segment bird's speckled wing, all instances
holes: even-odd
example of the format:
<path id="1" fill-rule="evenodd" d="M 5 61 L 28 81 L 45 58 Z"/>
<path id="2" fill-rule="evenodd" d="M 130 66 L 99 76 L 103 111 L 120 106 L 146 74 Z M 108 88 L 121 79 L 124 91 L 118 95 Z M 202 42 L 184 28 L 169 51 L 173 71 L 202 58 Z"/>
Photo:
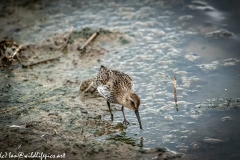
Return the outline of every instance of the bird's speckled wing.
<path id="1" fill-rule="evenodd" d="M 109 102 L 112 103 L 116 103 L 115 92 L 114 94 L 112 79 L 112 71 L 107 68 L 103 66 L 102 65 L 97 76 L 96 85 L 97 83 L 97 89 L 98 91 L 104 98 L 105 99 Z"/>
<path id="2" fill-rule="evenodd" d="M 106 85 L 109 81 L 109 80 L 111 77 L 111 70 L 110 70 L 103 66 L 102 65 L 98 73 L 96 82 L 97 84 L 97 86 L 102 85 Z"/>
<path id="3" fill-rule="evenodd" d="M 113 86 L 119 87 L 123 89 L 124 90 L 133 90 L 133 85 L 134 87 L 132 79 L 126 74 L 122 72 L 114 70 L 112 70 L 112 74 L 114 74 L 111 76 L 115 77 L 113 82 Z"/>
<path id="4" fill-rule="evenodd" d="M 118 98 L 122 98 L 126 91 L 131 91 L 133 88 L 133 83 L 131 78 L 126 74 L 122 72 L 114 70 L 111 70 L 103 66 L 101 66 L 98 74 L 97 77 L 96 83 L 98 87 L 97 86 L 98 91 L 108 102 L 113 103 L 118 103 L 116 96 L 117 94 Z"/>
<path id="5" fill-rule="evenodd" d="M 115 95 L 113 91 L 111 90 L 109 85 L 99 85 L 97 88 L 98 91 L 102 97 L 106 100 L 111 103 L 116 103 L 116 100 L 114 95 Z"/>

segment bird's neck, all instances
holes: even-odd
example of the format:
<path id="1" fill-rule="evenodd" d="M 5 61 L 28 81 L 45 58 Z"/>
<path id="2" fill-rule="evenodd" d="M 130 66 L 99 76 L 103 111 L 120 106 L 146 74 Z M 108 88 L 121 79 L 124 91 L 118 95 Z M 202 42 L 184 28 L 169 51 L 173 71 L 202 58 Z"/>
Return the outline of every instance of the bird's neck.
<path id="1" fill-rule="evenodd" d="M 125 106 L 127 105 L 125 105 L 126 103 L 127 97 L 130 97 L 130 94 L 133 92 L 126 91 L 122 93 L 121 96 L 118 96 L 118 99 L 117 99 L 120 105 Z"/>

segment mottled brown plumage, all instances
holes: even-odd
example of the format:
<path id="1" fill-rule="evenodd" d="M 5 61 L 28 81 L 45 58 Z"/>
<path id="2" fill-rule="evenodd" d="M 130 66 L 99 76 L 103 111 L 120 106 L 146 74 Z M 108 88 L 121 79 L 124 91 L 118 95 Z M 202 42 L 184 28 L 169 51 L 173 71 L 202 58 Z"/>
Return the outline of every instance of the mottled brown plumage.
<path id="1" fill-rule="evenodd" d="M 113 117 L 110 107 L 110 103 L 114 103 L 122 105 L 122 110 L 124 118 L 124 119 L 123 123 L 128 124 L 129 124 L 125 117 L 124 111 L 124 107 L 126 107 L 134 111 L 135 112 L 139 122 L 140 128 L 142 129 L 140 118 L 138 111 L 138 109 L 140 105 L 140 99 L 138 95 L 133 91 L 133 83 L 131 78 L 126 74 L 122 72 L 114 70 L 111 70 L 103 66 L 101 66 L 98 74 L 96 82 L 98 91 L 105 99 L 107 102 L 111 115 L 112 119 Z"/>

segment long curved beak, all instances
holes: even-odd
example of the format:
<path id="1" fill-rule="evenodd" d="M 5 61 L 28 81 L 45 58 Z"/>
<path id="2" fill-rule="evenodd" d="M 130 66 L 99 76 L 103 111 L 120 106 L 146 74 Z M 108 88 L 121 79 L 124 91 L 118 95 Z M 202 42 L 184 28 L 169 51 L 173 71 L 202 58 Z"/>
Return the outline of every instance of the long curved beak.
<path id="1" fill-rule="evenodd" d="M 142 128 L 142 126 L 139 113 L 138 110 L 135 110 L 135 113 L 139 123 L 140 127 L 141 130 Z"/>

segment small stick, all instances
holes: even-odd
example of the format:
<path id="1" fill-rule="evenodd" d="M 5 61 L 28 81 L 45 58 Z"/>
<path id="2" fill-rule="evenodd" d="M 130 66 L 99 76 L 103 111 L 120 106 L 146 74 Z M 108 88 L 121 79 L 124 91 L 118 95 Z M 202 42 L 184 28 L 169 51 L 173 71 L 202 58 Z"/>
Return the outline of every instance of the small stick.
<path id="1" fill-rule="evenodd" d="M 56 57 L 44 60 L 37 62 L 36 62 L 29 64 L 24 64 L 26 65 L 22 64 L 22 67 L 25 68 L 35 65 L 42 63 L 49 62 L 47 61 L 52 61 L 56 59 L 59 59 L 61 57 L 59 56 L 57 57 Z"/>
<path id="2" fill-rule="evenodd" d="M 81 92 L 81 97 L 80 95 L 81 98 L 79 99 L 83 100 L 84 97 L 86 92 L 93 86 L 93 80 L 90 85 L 89 83 L 89 85 L 85 90 Z M 80 87 L 82 85 L 81 83 Z"/>
<path id="3" fill-rule="evenodd" d="M 102 28 L 98 29 L 88 40 L 84 43 L 85 44 L 81 46 L 80 49 L 80 50 L 84 50 L 87 45 L 100 33 L 101 29 Z"/>
<path id="4" fill-rule="evenodd" d="M 16 147 L 14 152 L 17 154 L 18 150 L 21 148 L 21 144 Z"/>
<path id="5" fill-rule="evenodd" d="M 62 49 L 60 50 L 63 51 L 65 49 L 69 40 L 71 35 L 74 28 L 73 25 L 70 30 L 69 34 L 65 43 Z"/>
<path id="6" fill-rule="evenodd" d="M 177 97 L 176 86 L 176 77 L 174 75 L 174 98 L 176 106 L 176 110 L 178 111 Z"/>
<path id="7" fill-rule="evenodd" d="M 9 61 L 13 61 L 15 59 L 13 59 L 16 54 L 22 49 L 23 49 L 24 46 L 22 45 L 20 46 L 19 46 L 15 52 L 14 51 L 13 55 L 9 56 L 5 56 L 7 57 Z"/>
<path id="8" fill-rule="evenodd" d="M 93 80 L 90 85 L 82 92 L 86 93 L 93 85 Z"/>

